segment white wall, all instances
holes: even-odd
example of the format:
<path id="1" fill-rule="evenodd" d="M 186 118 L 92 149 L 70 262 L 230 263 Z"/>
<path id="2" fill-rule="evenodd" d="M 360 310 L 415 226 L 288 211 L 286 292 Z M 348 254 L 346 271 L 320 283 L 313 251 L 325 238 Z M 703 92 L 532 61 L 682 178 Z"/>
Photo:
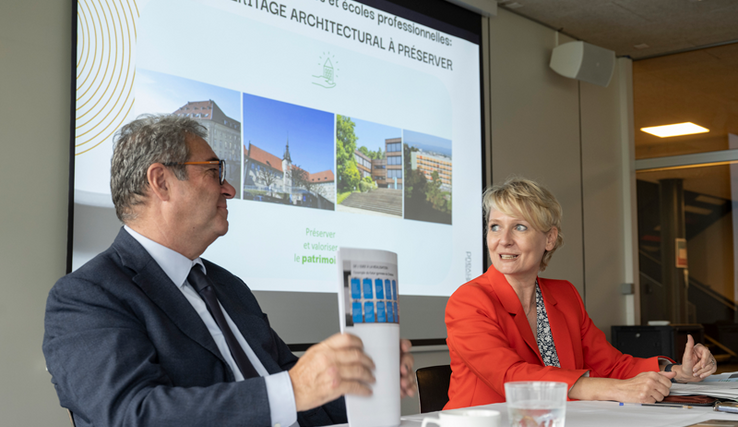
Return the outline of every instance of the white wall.
<path id="1" fill-rule="evenodd" d="M 628 97 L 623 97 L 620 90 L 624 85 L 630 93 L 632 87 L 630 75 L 631 65 L 630 59 L 620 59 L 611 83 L 607 88 L 581 82 L 582 159 L 584 248 L 586 307 L 596 325 L 602 329 L 610 338 L 610 325 L 622 325 L 634 322 L 632 308 L 634 301 L 633 296 L 621 295 L 621 284 L 635 282 L 635 277 L 629 275 L 626 262 L 631 252 L 625 249 L 633 240 L 628 238 L 630 230 L 623 226 L 624 222 L 633 220 L 630 209 L 635 207 L 629 203 L 631 191 L 630 181 L 622 179 L 631 168 L 623 166 L 621 140 L 626 139 L 633 146 L 632 139 L 621 133 L 621 122 L 628 120 L 620 115 L 632 115 L 632 106 Z M 636 264 L 634 271 L 636 277 L 638 269 Z"/>
<path id="2" fill-rule="evenodd" d="M 73 2 L 53 0 L 32 1 L 18 0 L 3 0 L 0 4 L 0 136 L 2 151 L 0 158 L 0 266 L 2 273 L 0 307 L 0 409 L 3 426 L 69 426 L 65 413 L 59 406 L 41 351 L 45 302 L 49 289 L 65 271 L 67 219 L 69 140 L 70 131 L 71 31 Z"/>
<path id="3" fill-rule="evenodd" d="M 559 76 L 547 66 L 556 40 L 554 31 L 505 10 L 498 10 L 498 16 L 490 20 L 491 70 L 492 168 L 493 182 L 498 183 L 514 174 L 541 182 L 557 197 L 563 208 L 562 230 L 564 235 L 564 246 L 555 253 L 549 266 L 542 276 L 570 280 L 582 294 L 584 288 L 583 271 L 582 219 L 579 126 L 578 81 Z"/>
<path id="4" fill-rule="evenodd" d="M 41 349 L 45 300 L 50 287 L 65 271 L 67 211 L 72 11 L 73 2 L 53 0 L 4 0 L 0 5 L 0 124 L 3 153 L 0 170 L 0 225 L 0 261 L 3 273 L 3 297 L 0 301 L 0 396 L 3 425 L 68 426 L 46 372 Z M 607 90 L 558 76 L 547 66 L 556 39 L 553 31 L 501 9 L 490 21 L 490 118 L 491 122 L 493 179 L 498 182 L 515 173 L 546 183 L 563 204 L 566 245 L 556 254 L 544 276 L 569 279 L 585 295 L 588 309 L 596 324 L 609 334 L 610 324 L 626 324 L 628 299 L 617 292 L 625 276 L 622 224 L 627 221 L 628 209 L 623 204 L 629 166 L 622 161 L 622 123 L 632 111 L 621 94 L 630 90 L 629 79 L 616 76 Z M 441 348 L 416 354 L 417 366 L 448 363 L 448 354 Z M 403 413 L 417 412 L 417 400 L 403 402 Z M 619 68 L 629 70 L 629 62 Z"/>

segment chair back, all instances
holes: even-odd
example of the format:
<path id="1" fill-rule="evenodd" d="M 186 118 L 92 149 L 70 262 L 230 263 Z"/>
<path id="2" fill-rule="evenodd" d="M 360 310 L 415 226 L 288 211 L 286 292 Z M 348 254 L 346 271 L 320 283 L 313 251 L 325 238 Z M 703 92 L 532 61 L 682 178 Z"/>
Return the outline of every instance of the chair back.
<path id="1" fill-rule="evenodd" d="M 448 395 L 449 384 L 452 371 L 450 365 L 440 365 L 420 368 L 415 371 L 418 388 L 418 393 L 420 404 L 420 412 L 424 413 L 438 411 L 442 410 L 449 400 Z"/>

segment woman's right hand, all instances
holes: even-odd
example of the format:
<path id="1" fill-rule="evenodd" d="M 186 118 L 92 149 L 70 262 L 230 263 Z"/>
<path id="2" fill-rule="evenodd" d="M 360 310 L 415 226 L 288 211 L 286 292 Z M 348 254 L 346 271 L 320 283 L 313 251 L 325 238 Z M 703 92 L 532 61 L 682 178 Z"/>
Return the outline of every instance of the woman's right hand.
<path id="1" fill-rule="evenodd" d="M 669 393 L 674 372 L 650 372 L 641 373 L 632 378 L 624 380 L 604 378 L 597 378 L 581 377 L 569 391 L 569 397 L 573 399 L 586 400 L 608 400 L 632 403 L 653 403 L 663 400 Z"/>
<path id="2" fill-rule="evenodd" d="M 630 379 L 624 380 L 615 380 L 614 391 L 620 397 L 616 400 L 620 402 L 647 403 L 654 403 L 660 401 L 669 394 L 671 385 L 671 379 L 677 374 L 673 372 L 652 372 L 643 372 Z"/>

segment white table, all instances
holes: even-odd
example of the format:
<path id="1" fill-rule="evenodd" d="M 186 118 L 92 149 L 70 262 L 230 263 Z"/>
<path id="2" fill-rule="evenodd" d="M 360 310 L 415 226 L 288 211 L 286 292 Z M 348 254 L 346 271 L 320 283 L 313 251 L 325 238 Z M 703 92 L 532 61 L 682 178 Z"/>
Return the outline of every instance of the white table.
<path id="1" fill-rule="evenodd" d="M 565 427 L 682 427 L 702 421 L 714 419 L 734 420 L 738 423 L 738 414 L 733 414 L 713 411 L 711 407 L 694 407 L 690 409 L 671 407 L 642 406 L 633 404 L 626 404 L 622 406 L 615 402 L 588 401 L 567 402 Z M 403 416 L 401 427 L 418 427 L 425 417 L 430 416 L 436 417 L 434 413 Z M 501 427 L 508 427 L 507 409 L 505 403 L 479 406 L 479 408 L 498 410 L 501 414 L 502 420 Z"/>

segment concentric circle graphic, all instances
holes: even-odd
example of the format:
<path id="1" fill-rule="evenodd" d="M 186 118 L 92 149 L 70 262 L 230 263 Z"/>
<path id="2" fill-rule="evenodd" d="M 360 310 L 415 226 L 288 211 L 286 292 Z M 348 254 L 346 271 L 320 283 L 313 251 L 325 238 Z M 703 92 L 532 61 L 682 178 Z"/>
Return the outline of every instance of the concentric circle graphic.
<path id="1" fill-rule="evenodd" d="M 139 14 L 135 0 L 78 0 L 78 30 L 76 91 L 75 154 L 79 156 L 89 152 L 110 139 L 116 130 L 120 128 L 133 107 L 134 99 L 136 24 Z"/>

